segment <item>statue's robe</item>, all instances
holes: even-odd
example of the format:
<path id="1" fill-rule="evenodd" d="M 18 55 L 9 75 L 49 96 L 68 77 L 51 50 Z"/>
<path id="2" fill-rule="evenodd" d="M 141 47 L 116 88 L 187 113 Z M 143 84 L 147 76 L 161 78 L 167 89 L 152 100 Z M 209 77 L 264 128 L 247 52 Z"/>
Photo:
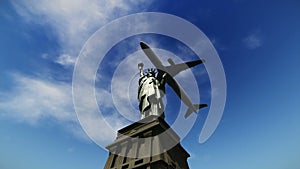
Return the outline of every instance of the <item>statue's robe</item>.
<path id="1" fill-rule="evenodd" d="M 140 111 L 142 114 L 142 118 L 144 118 L 150 115 L 154 115 L 159 116 L 163 115 L 164 107 L 162 100 L 163 94 L 164 96 L 164 91 L 160 90 L 160 82 L 153 76 L 150 77 L 144 76 L 140 78 L 139 83 L 138 99 L 140 103 L 139 106 Z"/>

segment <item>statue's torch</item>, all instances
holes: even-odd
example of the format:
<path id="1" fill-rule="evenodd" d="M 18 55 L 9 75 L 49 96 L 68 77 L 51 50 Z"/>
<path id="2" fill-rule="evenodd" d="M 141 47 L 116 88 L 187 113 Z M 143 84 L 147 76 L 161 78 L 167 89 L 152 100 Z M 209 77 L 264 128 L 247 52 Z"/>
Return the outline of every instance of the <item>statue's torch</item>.
<path id="1" fill-rule="evenodd" d="M 139 63 L 138 65 L 138 69 L 141 71 L 143 68 L 144 64 L 143 63 Z"/>
<path id="2" fill-rule="evenodd" d="M 143 77 L 144 76 L 143 69 L 144 64 L 143 63 L 139 63 L 138 66 L 138 68 L 140 72 L 140 77 Z"/>

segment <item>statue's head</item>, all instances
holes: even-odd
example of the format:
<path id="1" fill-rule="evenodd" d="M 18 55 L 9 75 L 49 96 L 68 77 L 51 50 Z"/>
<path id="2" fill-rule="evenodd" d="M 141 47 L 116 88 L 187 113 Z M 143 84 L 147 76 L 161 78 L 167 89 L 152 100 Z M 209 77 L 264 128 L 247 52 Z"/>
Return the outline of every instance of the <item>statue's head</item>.
<path id="1" fill-rule="evenodd" d="M 148 69 L 147 73 L 147 77 L 154 77 L 156 73 L 155 70 L 156 69 Z"/>

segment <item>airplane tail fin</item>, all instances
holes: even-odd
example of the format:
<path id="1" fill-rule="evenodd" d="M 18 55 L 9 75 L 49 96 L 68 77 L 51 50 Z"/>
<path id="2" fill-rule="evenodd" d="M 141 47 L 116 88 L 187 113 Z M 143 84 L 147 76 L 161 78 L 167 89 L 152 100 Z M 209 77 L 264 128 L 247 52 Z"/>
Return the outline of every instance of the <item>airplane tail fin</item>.
<path id="1" fill-rule="evenodd" d="M 202 108 L 207 107 L 207 104 L 194 104 L 192 108 L 188 108 L 184 117 L 186 118 L 189 117 L 192 112 L 195 112 L 197 115 L 197 110 Z"/>

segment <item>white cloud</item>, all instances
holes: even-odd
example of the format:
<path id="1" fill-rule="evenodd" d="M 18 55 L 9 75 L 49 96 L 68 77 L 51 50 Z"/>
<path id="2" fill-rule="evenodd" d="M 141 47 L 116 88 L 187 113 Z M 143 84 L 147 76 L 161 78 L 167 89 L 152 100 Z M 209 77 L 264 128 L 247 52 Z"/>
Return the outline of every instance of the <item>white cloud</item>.
<path id="1" fill-rule="evenodd" d="M 89 140 L 81 128 L 78 122 L 76 114 L 73 107 L 71 85 L 67 83 L 45 80 L 26 76 L 18 74 L 13 74 L 13 77 L 15 85 L 11 92 L 2 93 L 1 98 L 2 102 L 0 102 L 0 109 L 2 117 L 15 119 L 20 122 L 25 122 L 34 125 L 38 124 L 40 120 L 52 118 L 59 124 L 62 124 L 63 127 L 77 137 L 84 140 Z M 124 121 L 116 116 L 116 114 L 110 114 L 103 117 L 105 118 L 93 118 L 96 112 L 87 108 L 86 111 L 88 112 L 85 117 L 84 121 L 88 121 L 88 126 L 90 129 L 89 135 L 91 135 L 100 142 L 108 143 L 113 140 L 116 135 L 116 133 L 111 132 L 103 127 L 105 123 L 112 123 L 115 131 L 125 125 Z M 110 106 L 110 103 L 106 104 Z"/>
<path id="2" fill-rule="evenodd" d="M 259 34 L 259 32 L 255 32 L 249 35 L 245 38 L 243 39 L 243 43 L 245 44 L 248 49 L 255 49 L 261 47 L 263 45 L 263 41 L 262 37 Z"/>
<path id="3" fill-rule="evenodd" d="M 57 37 L 61 48 L 61 57 L 65 57 L 65 55 L 72 56 L 77 56 L 81 48 L 87 39 L 98 29 L 110 20 L 129 13 L 136 10 L 136 8 L 143 8 L 150 2 L 144 1 L 136 1 L 132 0 L 128 1 L 118 0 L 64 0 L 38 1 L 34 0 L 28 0 L 24 1 L 13 1 L 13 5 L 20 16 L 30 23 L 41 24 L 50 27 L 52 31 Z M 57 62 L 61 64 L 70 64 L 70 62 Z M 57 59 L 62 61 L 64 59 Z"/>
<path id="4" fill-rule="evenodd" d="M 61 56 L 56 59 L 58 60 L 55 60 L 55 62 L 60 64 L 66 67 L 73 66 L 75 64 L 76 60 L 75 60 L 76 58 L 66 54 L 62 54 Z"/>
<path id="5" fill-rule="evenodd" d="M 56 0 L 48 1 L 29 0 L 25 1 L 13 1 L 12 3 L 16 11 L 29 24 L 38 24 L 45 27 L 50 36 L 54 35 L 57 40 L 60 47 L 59 57 L 54 57 L 44 53 L 41 57 L 45 59 L 50 59 L 54 62 L 67 67 L 74 65 L 76 58 L 85 42 L 95 31 L 113 19 L 141 9 L 147 6 L 148 2 L 131 0 L 127 1 L 119 0 Z M 87 139 L 86 135 L 82 130 L 78 122 L 76 114 L 74 110 L 72 99 L 72 87 L 70 83 L 61 82 L 34 77 L 30 77 L 19 74 L 13 74 L 14 84 L 11 91 L 0 94 L 0 109 L 3 117 L 13 118 L 26 123 L 34 124 L 38 123 L 41 119 L 51 118 L 62 124 L 64 128 L 71 132 L 77 137 Z M 90 100 L 82 100 L 86 102 L 85 111 L 89 112 L 84 118 L 88 123 L 89 135 L 101 142 L 105 142 L 114 138 L 116 133 L 111 132 L 103 127 L 105 123 L 112 123 L 115 131 L 125 125 L 124 121 L 115 114 L 104 115 L 104 118 L 94 118 L 97 110 L 89 108 Z M 99 90 L 101 92 L 100 105 L 110 109 L 113 105 L 111 99 L 109 99 L 110 94 L 109 90 Z M 90 78 L 91 73 L 89 67 L 92 65 L 87 65 L 84 73 L 86 78 Z M 83 99 L 85 93 L 81 93 Z"/>
<path id="6" fill-rule="evenodd" d="M 36 123 L 39 119 L 47 117 L 52 117 L 60 121 L 76 121 L 76 115 L 74 115 L 73 110 L 71 93 L 71 89 L 69 85 L 65 83 L 56 82 L 52 82 L 28 77 L 17 74 L 14 74 L 13 77 L 16 85 L 14 87 L 12 91 L 8 93 L 4 93 L 6 100 L 0 103 L 0 108 L 4 115 L 9 116 L 16 118 L 20 121 L 25 121 L 31 123 Z"/>

